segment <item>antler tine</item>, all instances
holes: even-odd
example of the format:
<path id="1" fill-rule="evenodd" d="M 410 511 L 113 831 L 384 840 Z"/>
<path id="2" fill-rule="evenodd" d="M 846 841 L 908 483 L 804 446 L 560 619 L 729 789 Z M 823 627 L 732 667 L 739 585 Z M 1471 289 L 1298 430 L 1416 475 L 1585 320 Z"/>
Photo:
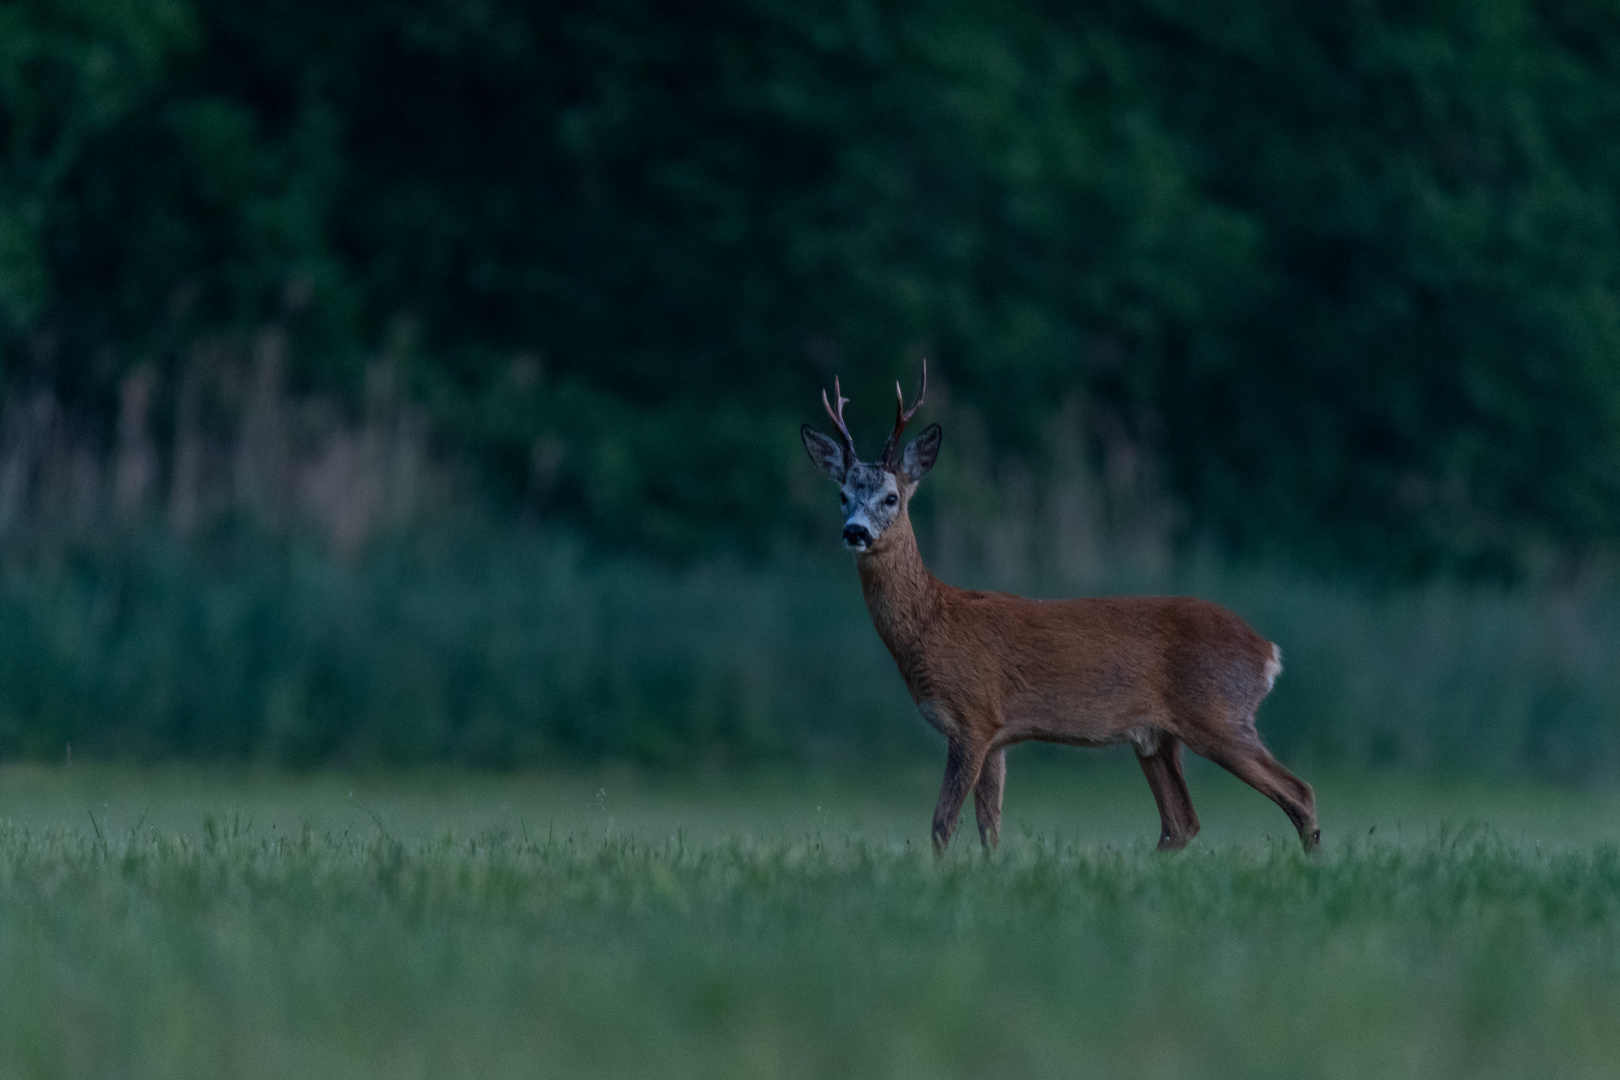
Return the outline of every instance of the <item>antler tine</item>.
<path id="1" fill-rule="evenodd" d="M 894 455 L 899 446 L 901 435 L 906 426 L 924 402 L 927 378 L 927 363 L 925 357 L 922 362 L 921 384 L 915 402 L 909 409 L 905 407 L 902 388 L 897 380 L 896 386 L 897 394 L 897 409 L 895 425 L 884 448 L 882 460 L 882 467 L 893 473 L 895 464 Z"/>
<path id="2" fill-rule="evenodd" d="M 822 392 L 824 407 L 832 420 L 842 440 L 848 464 L 853 464 L 857 459 L 854 442 L 842 415 L 844 405 L 848 403 L 848 399 L 842 396 L 838 377 L 835 375 L 835 388 L 834 395 L 837 400 L 836 410 L 828 399 L 824 388 Z"/>

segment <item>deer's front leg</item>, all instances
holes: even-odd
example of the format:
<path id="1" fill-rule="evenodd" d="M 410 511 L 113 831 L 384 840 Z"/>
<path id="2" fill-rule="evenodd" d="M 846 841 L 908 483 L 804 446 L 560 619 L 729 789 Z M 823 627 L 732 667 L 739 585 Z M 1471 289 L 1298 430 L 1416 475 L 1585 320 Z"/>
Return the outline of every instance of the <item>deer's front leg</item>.
<path id="1" fill-rule="evenodd" d="M 994 849 L 998 844 L 1005 775 L 1005 749 L 992 751 L 985 759 L 973 790 L 977 822 L 982 844 L 986 849 Z"/>
<path id="2" fill-rule="evenodd" d="M 932 836 L 935 853 L 943 853 L 955 830 L 959 815 L 968 793 L 978 781 L 986 756 L 986 747 L 958 739 L 951 739 L 948 744 L 947 763 L 940 796 L 933 819 Z"/>

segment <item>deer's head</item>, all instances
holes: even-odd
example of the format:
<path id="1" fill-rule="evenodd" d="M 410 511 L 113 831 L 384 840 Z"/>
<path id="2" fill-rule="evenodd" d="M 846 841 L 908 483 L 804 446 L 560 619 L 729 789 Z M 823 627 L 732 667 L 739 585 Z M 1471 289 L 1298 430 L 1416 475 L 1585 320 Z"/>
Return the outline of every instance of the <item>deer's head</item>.
<path id="1" fill-rule="evenodd" d="M 907 410 L 898 382 L 896 422 L 877 464 L 859 462 L 853 440 L 842 416 L 845 399 L 835 378 L 836 408 L 823 391 L 823 404 L 839 435 L 838 442 L 807 424 L 801 428 L 801 436 L 811 461 L 821 473 L 840 485 L 844 519 L 843 538 L 846 546 L 857 553 L 869 550 L 892 524 L 906 513 L 910 498 L 923 476 L 934 466 L 943 434 L 938 424 L 931 425 L 897 454 L 903 429 L 921 405 L 926 391 L 926 359 L 923 364 L 922 385 L 915 403 Z"/>

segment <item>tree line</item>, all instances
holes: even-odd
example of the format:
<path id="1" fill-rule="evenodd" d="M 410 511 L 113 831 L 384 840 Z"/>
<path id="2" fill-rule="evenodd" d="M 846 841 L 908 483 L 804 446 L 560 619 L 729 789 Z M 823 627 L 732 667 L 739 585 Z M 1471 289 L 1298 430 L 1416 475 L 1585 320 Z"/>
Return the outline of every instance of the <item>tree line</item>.
<path id="1" fill-rule="evenodd" d="M 993 494 L 998 477 L 1147 469 L 1182 541 L 1213 541 L 1234 553 L 1419 575 L 1441 572 L 1513 577 L 1612 553 L 1620 515 L 1620 10 L 1602 3 L 1452 0 L 1263 4 L 1250 0 L 1110 0 L 1090 5 L 729 0 L 695 7 L 651 0 L 529 4 L 506 0 L 356 0 L 307 6 L 245 0 L 16 0 L 0 9 L 0 359 L 8 401 L 48 392 L 85 442 L 113 456 L 137 379 L 159 483 L 169 483 L 176 434 L 249 414 L 270 334 L 288 394 L 317 397 L 361 422 L 381 380 L 423 417 L 435 453 L 472 471 L 498 504 L 563 518 L 604 541 L 683 553 L 794 535 L 826 517 L 793 435 L 835 373 L 853 399 L 857 438 L 879 439 L 896 375 L 910 383 L 925 354 L 948 436 Z"/>

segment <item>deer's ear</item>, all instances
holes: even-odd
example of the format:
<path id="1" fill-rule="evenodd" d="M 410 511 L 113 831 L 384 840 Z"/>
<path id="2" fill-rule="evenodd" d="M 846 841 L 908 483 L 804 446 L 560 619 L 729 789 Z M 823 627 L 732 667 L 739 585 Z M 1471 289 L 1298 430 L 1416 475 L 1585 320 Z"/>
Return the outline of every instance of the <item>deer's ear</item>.
<path id="1" fill-rule="evenodd" d="M 916 484 L 933 467 L 936 461 L 942 440 L 942 429 L 938 423 L 929 426 L 921 435 L 906 446 L 901 459 L 901 473 L 909 483 Z"/>
<path id="2" fill-rule="evenodd" d="M 836 483 L 842 484 L 852 463 L 846 461 L 843 449 L 836 441 L 805 423 L 801 428 L 801 437 L 810 460 L 821 473 Z"/>

